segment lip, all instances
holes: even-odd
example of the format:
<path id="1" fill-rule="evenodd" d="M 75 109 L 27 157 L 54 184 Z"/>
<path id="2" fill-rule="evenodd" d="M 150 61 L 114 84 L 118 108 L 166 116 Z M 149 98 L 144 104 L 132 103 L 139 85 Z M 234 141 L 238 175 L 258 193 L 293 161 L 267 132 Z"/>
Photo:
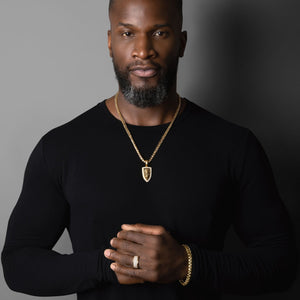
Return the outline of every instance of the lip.
<path id="1" fill-rule="evenodd" d="M 141 67 L 137 67 L 130 69 L 130 72 L 134 75 L 138 77 L 146 78 L 150 78 L 156 76 L 157 74 L 157 69 L 153 67 L 143 66 L 139 66 Z"/>

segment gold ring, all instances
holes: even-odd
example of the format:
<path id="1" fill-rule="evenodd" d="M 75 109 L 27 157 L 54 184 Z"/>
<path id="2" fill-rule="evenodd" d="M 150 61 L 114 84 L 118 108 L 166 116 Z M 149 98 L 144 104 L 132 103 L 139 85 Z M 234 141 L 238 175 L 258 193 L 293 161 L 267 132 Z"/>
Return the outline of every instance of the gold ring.
<path id="1" fill-rule="evenodd" d="M 134 256 L 132 261 L 133 267 L 133 268 L 138 269 L 139 267 L 139 256 Z"/>

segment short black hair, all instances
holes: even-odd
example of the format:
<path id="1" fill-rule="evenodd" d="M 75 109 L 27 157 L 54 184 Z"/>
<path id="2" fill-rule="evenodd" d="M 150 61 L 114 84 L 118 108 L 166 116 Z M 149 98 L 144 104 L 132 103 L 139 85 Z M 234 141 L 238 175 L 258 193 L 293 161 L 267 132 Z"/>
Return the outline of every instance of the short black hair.
<path id="1" fill-rule="evenodd" d="M 182 24 L 183 13 L 183 8 L 182 10 L 183 3 L 182 5 L 182 0 L 173 0 L 178 10 L 181 22 Z M 109 12 L 110 12 L 113 5 L 116 0 L 110 0 L 109 3 Z"/>

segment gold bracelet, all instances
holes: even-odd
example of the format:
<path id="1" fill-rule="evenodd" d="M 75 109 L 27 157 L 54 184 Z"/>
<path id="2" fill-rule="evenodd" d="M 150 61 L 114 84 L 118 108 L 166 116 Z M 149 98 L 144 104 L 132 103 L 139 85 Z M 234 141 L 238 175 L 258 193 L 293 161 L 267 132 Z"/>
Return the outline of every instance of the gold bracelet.
<path id="1" fill-rule="evenodd" d="M 190 282 L 192 273 L 192 254 L 190 249 L 188 245 L 182 244 L 182 245 L 185 249 L 187 254 L 188 260 L 188 269 L 187 274 L 185 280 L 179 280 L 179 281 L 183 287 L 184 286 L 185 286 Z"/>

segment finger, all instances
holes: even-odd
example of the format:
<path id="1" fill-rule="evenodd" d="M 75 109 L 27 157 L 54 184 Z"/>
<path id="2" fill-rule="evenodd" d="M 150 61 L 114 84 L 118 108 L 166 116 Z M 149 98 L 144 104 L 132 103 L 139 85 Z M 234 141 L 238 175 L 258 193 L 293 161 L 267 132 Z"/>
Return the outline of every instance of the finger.
<path id="1" fill-rule="evenodd" d="M 150 272 L 142 269 L 138 269 L 130 268 L 120 265 L 117 263 L 112 263 L 110 266 L 112 270 L 116 272 L 117 273 L 132 277 L 139 278 L 145 281 L 151 281 L 148 279 L 152 279 L 150 275 Z"/>
<path id="2" fill-rule="evenodd" d="M 118 263 L 124 266 L 132 267 L 133 265 L 133 256 L 131 255 L 124 254 L 117 251 L 115 251 L 111 249 L 106 249 L 104 252 L 105 257 Z"/>
<path id="3" fill-rule="evenodd" d="M 136 255 L 128 251 L 124 251 L 120 249 L 117 251 L 123 254 L 132 255 L 130 256 Z"/>
<path id="4" fill-rule="evenodd" d="M 121 230 L 123 231 L 118 232 L 117 237 L 121 239 L 129 241 L 142 245 L 148 245 L 153 244 L 155 240 L 158 237 L 156 237 L 152 235 L 134 231 Z"/>
<path id="5" fill-rule="evenodd" d="M 118 280 L 120 284 L 127 285 L 136 284 L 140 284 L 146 282 L 143 279 L 135 277 L 128 276 L 117 272 L 115 272 Z"/>
<path id="6" fill-rule="evenodd" d="M 132 253 L 135 255 L 140 255 L 141 252 L 142 254 L 142 245 L 129 241 L 114 237 L 110 242 L 112 247 L 113 247 L 119 250 L 124 251 L 127 253 Z"/>
<path id="7" fill-rule="evenodd" d="M 164 227 L 156 225 L 149 225 L 138 223 L 136 224 L 123 224 L 121 227 L 123 230 L 139 232 L 141 233 L 155 235 L 161 235 L 165 233 L 166 231 Z"/>

